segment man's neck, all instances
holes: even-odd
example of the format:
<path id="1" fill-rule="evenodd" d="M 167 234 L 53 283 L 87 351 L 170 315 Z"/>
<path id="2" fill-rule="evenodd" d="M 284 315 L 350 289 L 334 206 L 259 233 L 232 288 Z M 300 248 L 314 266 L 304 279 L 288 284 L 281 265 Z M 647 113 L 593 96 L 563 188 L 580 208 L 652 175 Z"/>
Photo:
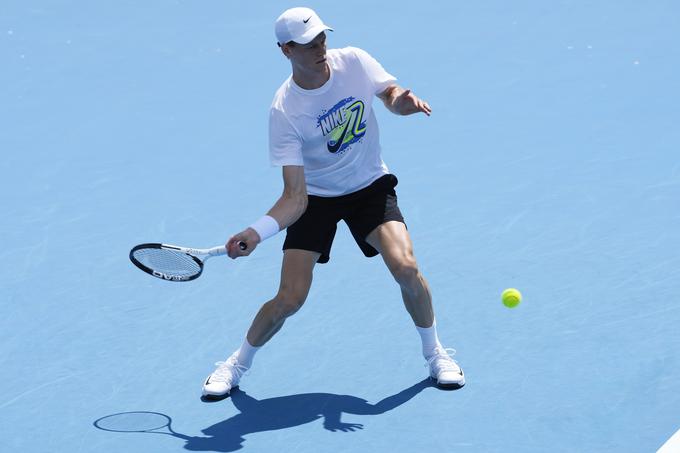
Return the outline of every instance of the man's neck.
<path id="1" fill-rule="evenodd" d="M 307 90 L 313 90 L 321 87 L 330 79 L 330 69 L 327 62 L 323 71 L 317 72 L 306 71 L 299 69 L 293 68 L 293 73 L 292 77 L 294 82 L 301 88 Z"/>

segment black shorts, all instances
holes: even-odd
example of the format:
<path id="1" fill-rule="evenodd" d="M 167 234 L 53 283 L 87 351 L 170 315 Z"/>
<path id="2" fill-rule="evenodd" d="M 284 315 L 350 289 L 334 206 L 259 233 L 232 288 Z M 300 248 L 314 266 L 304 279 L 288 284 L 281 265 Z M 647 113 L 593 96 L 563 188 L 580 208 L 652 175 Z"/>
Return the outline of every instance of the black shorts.
<path id="1" fill-rule="evenodd" d="M 287 234 L 282 250 L 293 249 L 298 249 L 322 253 L 317 263 L 325 263 L 329 261 L 331 247 L 336 231 L 338 222 L 343 219 L 348 226 L 355 240 L 365 256 L 370 257 L 377 255 L 378 251 L 366 242 L 365 238 L 378 226 L 389 221 L 405 222 L 397 204 L 397 196 L 394 189 L 398 183 L 396 176 L 388 174 L 381 177 L 365 188 L 349 194 L 336 197 L 324 197 L 309 195 L 307 208 L 303 215 L 293 224 L 287 228 Z"/>

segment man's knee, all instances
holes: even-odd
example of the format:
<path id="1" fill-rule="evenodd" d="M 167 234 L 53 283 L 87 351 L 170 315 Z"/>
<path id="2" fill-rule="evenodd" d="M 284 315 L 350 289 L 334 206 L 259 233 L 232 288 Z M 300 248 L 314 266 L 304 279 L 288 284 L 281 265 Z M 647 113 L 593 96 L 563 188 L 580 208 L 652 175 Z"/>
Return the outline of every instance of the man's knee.
<path id="1" fill-rule="evenodd" d="M 281 318 L 286 318 L 296 313 L 303 305 L 306 299 L 308 292 L 306 289 L 293 286 L 282 285 L 274 300 L 277 315 Z"/>
<path id="2" fill-rule="evenodd" d="M 419 280 L 419 270 L 415 259 L 411 257 L 406 257 L 399 260 L 390 267 L 390 270 L 395 280 L 402 286 L 410 287 L 410 286 L 418 284 Z"/>

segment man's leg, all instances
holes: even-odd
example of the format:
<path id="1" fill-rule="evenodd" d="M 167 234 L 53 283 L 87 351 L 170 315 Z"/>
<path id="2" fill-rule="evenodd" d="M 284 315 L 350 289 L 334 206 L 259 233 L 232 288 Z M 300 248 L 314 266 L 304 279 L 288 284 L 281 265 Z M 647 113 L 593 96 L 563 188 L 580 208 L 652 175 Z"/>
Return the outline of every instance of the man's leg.
<path id="1" fill-rule="evenodd" d="M 379 252 L 392 275 L 400 286 L 403 300 L 407 310 L 417 327 L 426 328 L 432 327 L 434 320 L 434 315 L 431 295 L 428 283 L 419 271 L 413 252 L 412 242 L 404 223 L 391 221 L 382 224 L 375 229 L 367 236 L 366 241 Z"/>
<path id="2" fill-rule="evenodd" d="M 413 252 L 413 248 L 410 236 L 404 224 L 396 221 L 389 221 L 377 227 L 366 237 L 366 241 L 379 252 L 392 275 L 400 286 L 404 304 L 414 323 L 421 337 L 423 355 L 430 365 L 430 375 L 440 386 L 448 388 L 459 388 L 465 384 L 463 371 L 442 346 L 437 336 L 434 313 L 431 294 L 428 283 L 419 271 Z"/>
<path id="3" fill-rule="evenodd" d="M 206 380 L 203 387 L 203 395 L 208 398 L 217 399 L 227 396 L 232 388 L 237 386 L 241 377 L 252 364 L 253 358 L 258 349 L 273 337 L 281 328 L 286 318 L 292 315 L 299 310 L 305 301 L 311 286 L 314 265 L 320 257 L 319 253 L 295 249 L 287 249 L 284 253 L 280 286 L 276 296 L 262 306 L 253 321 L 247 335 L 241 347 L 237 350 L 224 362 L 218 362 L 218 367 Z"/>
<path id="4" fill-rule="evenodd" d="M 252 323 L 247 335 L 247 340 L 253 347 L 260 347 L 272 338 L 281 328 L 286 318 L 294 314 L 301 308 L 305 301 L 312 283 L 313 269 L 320 255 L 319 253 L 295 249 L 287 249 L 284 253 L 281 275 L 280 287 L 276 296 L 261 307 Z"/>

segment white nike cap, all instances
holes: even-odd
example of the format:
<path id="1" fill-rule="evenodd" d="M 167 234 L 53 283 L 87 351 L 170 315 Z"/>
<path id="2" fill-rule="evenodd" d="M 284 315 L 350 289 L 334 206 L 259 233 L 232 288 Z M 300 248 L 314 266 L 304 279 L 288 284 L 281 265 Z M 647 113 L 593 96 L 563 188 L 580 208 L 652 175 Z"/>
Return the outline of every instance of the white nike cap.
<path id="1" fill-rule="evenodd" d="M 328 30 L 333 31 L 333 29 L 324 24 L 318 15 L 312 9 L 304 7 L 296 7 L 287 10 L 282 13 L 276 21 L 275 26 L 275 33 L 279 46 L 291 41 L 300 44 L 307 44 L 322 32 Z"/>

